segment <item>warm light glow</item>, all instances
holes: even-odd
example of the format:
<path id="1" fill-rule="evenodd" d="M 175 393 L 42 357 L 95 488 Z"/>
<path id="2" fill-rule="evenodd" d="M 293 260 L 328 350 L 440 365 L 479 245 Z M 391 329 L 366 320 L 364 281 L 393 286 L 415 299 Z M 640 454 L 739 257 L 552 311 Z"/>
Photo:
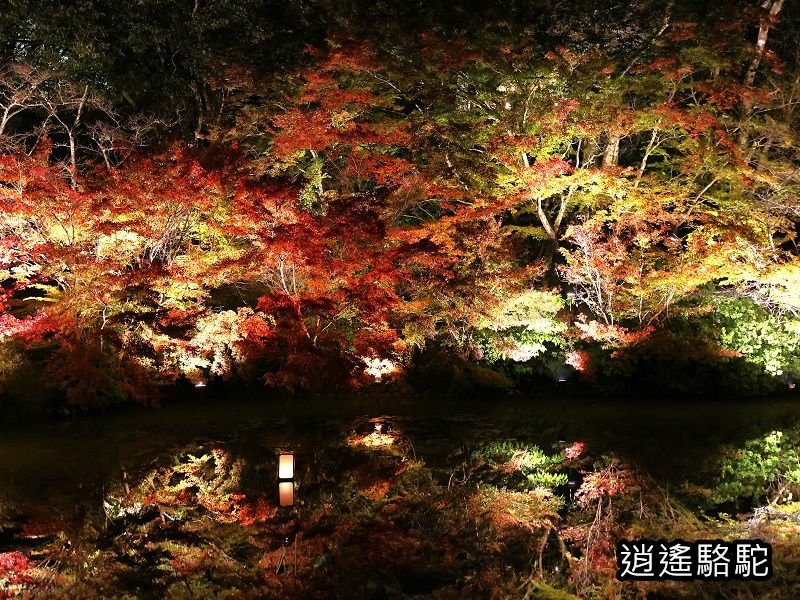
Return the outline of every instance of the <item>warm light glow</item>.
<path id="1" fill-rule="evenodd" d="M 365 357 L 363 359 L 366 366 L 364 372 L 372 377 L 377 381 L 381 381 L 384 375 L 388 375 L 397 372 L 398 368 L 396 364 L 390 360 L 377 358 Z"/>
<path id="2" fill-rule="evenodd" d="M 278 475 L 278 479 L 290 479 L 294 477 L 294 454 L 279 454 Z"/>
<path id="3" fill-rule="evenodd" d="M 347 443 L 351 446 L 380 447 L 390 446 L 396 443 L 399 437 L 398 432 L 394 431 L 383 432 L 383 424 L 376 422 L 374 431 L 369 434 L 361 436 L 353 436 L 348 439 Z"/>
<path id="4" fill-rule="evenodd" d="M 279 507 L 288 507 L 294 505 L 294 482 L 292 481 L 279 482 Z"/>

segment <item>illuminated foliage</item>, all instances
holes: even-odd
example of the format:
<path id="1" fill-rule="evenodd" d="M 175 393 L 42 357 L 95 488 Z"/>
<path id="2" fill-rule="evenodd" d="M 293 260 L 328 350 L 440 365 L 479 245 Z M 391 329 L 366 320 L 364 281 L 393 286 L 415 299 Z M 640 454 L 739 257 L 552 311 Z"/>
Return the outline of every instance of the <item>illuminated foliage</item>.
<path id="1" fill-rule="evenodd" d="M 498 485 L 512 489 L 552 489 L 567 483 L 567 475 L 558 471 L 565 457 L 558 455 L 548 455 L 537 446 L 514 442 L 494 442 L 473 451 L 471 457 L 475 464 L 470 468 L 485 472 L 480 476 L 483 481 L 491 481 Z"/>
<path id="2" fill-rule="evenodd" d="M 718 503 L 747 501 L 756 503 L 766 498 L 770 504 L 789 501 L 796 497 L 800 489 L 800 450 L 798 446 L 799 440 L 796 429 L 784 431 L 774 431 L 758 439 L 750 440 L 741 448 L 729 448 L 716 465 L 717 477 L 712 500 Z"/>
<path id="3" fill-rule="evenodd" d="M 36 26 L 37 47 L 20 47 L 0 74 L 0 278 L 0 337 L 32 352 L 70 402 L 97 405 L 129 398 L 153 398 L 160 384 L 243 379 L 292 390 L 399 381 L 421 351 L 438 351 L 517 375 L 577 371 L 587 378 L 634 373 L 647 342 L 700 326 L 710 331 L 702 360 L 725 366 L 737 352 L 769 379 L 796 375 L 797 259 L 797 64 L 788 23 L 761 21 L 750 11 L 696 13 L 691 7 L 636 7 L 606 30 L 553 6 L 528 30 L 525 10 L 471 36 L 411 35 L 389 17 L 385 34 L 373 35 L 358 7 L 305 47 L 276 33 L 275 59 L 249 55 L 231 27 L 264 32 L 271 14 L 245 19 L 254 6 L 214 2 L 192 10 L 190 27 L 149 24 L 144 7 L 127 7 L 120 16 L 141 37 L 122 45 L 129 56 L 174 56 L 173 68 L 143 61 L 172 96 L 156 99 L 117 71 L 116 59 L 64 37 L 49 20 Z M 101 39 L 105 12 L 100 9 L 81 27 Z M 0 25 L 17 36 L 25 19 L 11 12 Z M 754 51 L 745 34 L 753 26 L 769 39 Z M 770 313 L 733 309 L 744 298 Z M 212 49 L 204 36 L 211 31 L 226 42 Z M 666 363 L 686 357 L 662 351 L 657 359 Z"/>
<path id="4" fill-rule="evenodd" d="M 796 319 L 777 318 L 762 308 L 746 300 L 723 300 L 716 306 L 714 320 L 718 328 L 721 347 L 739 354 L 748 362 L 758 366 L 761 371 L 778 378 L 788 373 L 796 373 L 800 367 L 795 349 L 800 343 L 800 328 Z"/>

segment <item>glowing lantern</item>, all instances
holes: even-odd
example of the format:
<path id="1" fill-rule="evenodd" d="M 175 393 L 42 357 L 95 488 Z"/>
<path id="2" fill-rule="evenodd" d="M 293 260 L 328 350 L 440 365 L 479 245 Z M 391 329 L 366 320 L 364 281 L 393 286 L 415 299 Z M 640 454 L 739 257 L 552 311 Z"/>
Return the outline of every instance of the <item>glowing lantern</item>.
<path id="1" fill-rule="evenodd" d="M 281 480 L 294 479 L 294 455 L 289 453 L 279 453 L 278 468 L 278 479 Z"/>
<path id="2" fill-rule="evenodd" d="M 279 507 L 291 507 L 294 503 L 294 491 L 295 487 L 294 480 L 294 454 L 286 452 L 280 452 L 278 456 L 278 485 Z"/>

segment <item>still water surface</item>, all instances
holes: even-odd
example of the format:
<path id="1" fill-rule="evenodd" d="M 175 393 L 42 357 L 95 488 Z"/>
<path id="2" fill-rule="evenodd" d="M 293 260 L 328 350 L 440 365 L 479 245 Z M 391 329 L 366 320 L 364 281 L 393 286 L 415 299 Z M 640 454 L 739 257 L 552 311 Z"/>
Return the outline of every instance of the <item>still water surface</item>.
<path id="1" fill-rule="evenodd" d="M 210 398 L 153 409 L 137 409 L 61 422 L 23 425 L 0 430 L 0 498 L 15 502 L 46 505 L 57 510 L 83 503 L 101 502 L 107 482 L 118 479 L 122 470 L 138 475 L 168 461 L 180 450 L 222 445 L 238 456 L 257 458 L 280 447 L 297 451 L 299 468 L 310 468 L 314 449 L 339 443 L 348 432 L 370 432 L 377 422 L 401 431 L 413 445 L 414 453 L 432 467 L 445 464 L 452 453 L 492 440 L 523 439 L 547 449 L 560 441 L 585 443 L 593 456 L 613 452 L 667 483 L 702 479 L 704 466 L 723 444 L 741 445 L 744 441 L 800 422 L 800 402 L 794 397 L 739 402 L 629 401 L 569 399 L 446 400 L 398 398 L 371 400 L 349 398 L 279 401 L 244 396 L 235 398 Z"/>

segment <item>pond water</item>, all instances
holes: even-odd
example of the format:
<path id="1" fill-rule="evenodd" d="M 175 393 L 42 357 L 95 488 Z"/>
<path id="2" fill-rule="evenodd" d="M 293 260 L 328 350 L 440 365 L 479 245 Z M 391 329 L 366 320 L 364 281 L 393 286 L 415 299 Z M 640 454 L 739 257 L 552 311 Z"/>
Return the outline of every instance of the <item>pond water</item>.
<path id="1" fill-rule="evenodd" d="M 723 444 L 735 445 L 800 421 L 800 400 L 790 397 L 733 402 L 711 401 L 628 400 L 623 401 L 566 398 L 482 400 L 474 397 L 457 400 L 396 398 L 373 400 L 347 398 L 294 400 L 277 402 L 246 396 L 235 398 L 210 398 L 153 409 L 136 409 L 44 424 L 19 425 L 0 433 L 0 488 L 5 496 L 19 501 L 73 505 L 75 501 L 101 495 L 105 481 L 119 477 L 122 467 L 137 472 L 169 458 L 179 449 L 193 445 L 221 443 L 235 453 L 273 452 L 276 447 L 296 450 L 300 462 L 305 452 L 337 442 L 348 432 L 370 432 L 377 421 L 402 429 L 416 453 L 430 464 L 445 464 L 453 451 L 494 440 L 525 439 L 546 448 L 560 440 L 585 442 L 594 455 L 614 452 L 660 478 L 676 481 L 695 478 L 704 461 Z"/>
<path id="2" fill-rule="evenodd" d="M 414 503 L 422 502 L 419 515 L 432 512 L 419 497 L 436 497 L 437 507 L 448 505 L 442 491 L 454 480 L 468 480 L 463 462 L 472 449 L 503 440 L 523 440 L 548 452 L 580 441 L 592 457 L 612 454 L 667 488 L 689 483 L 709 484 L 709 465 L 724 445 L 741 446 L 747 440 L 800 423 L 800 403 L 794 396 L 733 403 L 659 400 L 623 401 L 568 398 L 453 399 L 392 397 L 270 400 L 253 395 L 199 397 L 157 409 L 130 410 L 66 421 L 8 427 L 0 436 L 0 552 L 17 552 L 49 562 L 54 547 L 85 547 L 82 561 L 114 547 L 113 566 L 96 567 L 109 575 L 109 582 L 86 584 L 80 568 L 69 570 L 62 558 L 60 579 L 53 575 L 45 586 L 55 598 L 61 585 L 64 597 L 80 593 L 102 598 L 121 589 L 134 597 L 191 597 L 211 597 L 236 588 L 235 597 L 250 597 L 241 588 L 253 589 L 254 570 L 278 549 L 286 519 L 273 511 L 276 498 L 276 448 L 295 453 L 298 485 L 296 519 L 303 513 L 313 526 L 292 525 L 307 538 L 321 540 L 304 567 L 309 574 L 307 588 L 275 591 L 274 582 L 251 597 L 287 596 L 328 597 L 325 585 L 315 587 L 313 574 L 322 569 L 331 578 L 348 576 L 330 565 L 349 564 L 341 547 L 334 552 L 330 538 L 342 523 L 329 523 L 317 514 L 323 508 L 350 522 L 349 527 L 380 528 L 403 521 L 385 511 L 398 511 L 387 498 L 410 498 L 406 481 L 396 496 L 373 490 L 380 481 L 390 490 L 407 462 L 425 466 L 433 493 L 414 480 Z M 189 504 L 212 504 L 195 486 L 176 484 L 175 468 L 219 449 L 241 464 L 241 497 L 258 497 L 269 517 L 258 519 L 246 542 L 224 517 L 216 519 L 213 539 L 208 530 L 192 529 L 193 542 L 187 542 L 187 532 L 161 533 L 157 528 L 189 527 L 189 508 L 179 510 L 177 497 Z M 446 589 L 470 597 L 470 573 L 481 571 L 467 549 L 447 560 L 449 572 L 420 573 L 420 566 L 382 567 L 351 591 L 365 597 L 401 597 Z M 403 441 L 402 451 L 365 462 L 348 454 L 347 440 L 365 439 L 377 427 Z M 201 547 L 215 548 L 234 563 L 205 567 L 203 587 L 174 564 Z M 136 563 L 128 547 L 120 548 L 122 535 L 150 537 L 153 555 Z M 247 583 L 238 588 L 229 572 L 221 583 L 213 578 L 235 563 L 239 578 L 247 566 Z M 409 518 L 406 532 L 422 526 L 411 546 L 425 547 L 423 517 Z M 169 498 L 154 483 L 154 474 L 174 469 L 163 481 L 172 494 Z M 36 521 L 47 523 L 42 533 L 25 537 L 26 528 Z M 159 507 L 161 514 L 141 512 L 143 497 Z M 513 557 L 505 557 L 508 569 L 530 569 Z M 109 506 L 124 506 L 124 497 L 135 497 L 122 512 L 109 514 Z M 356 536 L 345 543 L 363 547 L 364 540 Z M 384 503 L 378 508 L 365 508 L 372 501 Z M 220 516 L 225 511 L 215 507 L 209 514 Z M 353 509 L 354 497 L 365 506 Z M 576 466 L 569 477 L 580 477 Z"/>

